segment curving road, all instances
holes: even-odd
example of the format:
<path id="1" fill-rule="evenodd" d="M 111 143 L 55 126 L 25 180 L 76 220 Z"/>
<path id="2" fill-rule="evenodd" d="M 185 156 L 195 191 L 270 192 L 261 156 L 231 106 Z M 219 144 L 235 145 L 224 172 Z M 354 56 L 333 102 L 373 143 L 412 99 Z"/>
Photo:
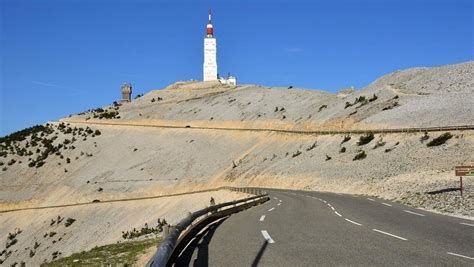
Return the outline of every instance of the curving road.
<path id="1" fill-rule="evenodd" d="M 234 215 L 215 223 L 202 231 L 178 258 L 177 266 L 301 266 L 328 265 L 357 265 L 410 266 L 414 265 L 445 266 L 474 266 L 474 221 L 436 214 L 380 199 L 361 196 L 302 191 L 280 190 L 268 190 L 272 199 L 264 204 Z"/>

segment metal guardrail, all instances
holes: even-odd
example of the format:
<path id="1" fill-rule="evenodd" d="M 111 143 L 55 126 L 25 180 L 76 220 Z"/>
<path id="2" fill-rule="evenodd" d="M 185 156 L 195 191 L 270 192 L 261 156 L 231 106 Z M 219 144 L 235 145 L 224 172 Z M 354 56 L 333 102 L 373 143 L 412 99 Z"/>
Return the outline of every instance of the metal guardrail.
<path id="1" fill-rule="evenodd" d="M 362 134 L 371 133 L 375 134 L 382 133 L 410 133 L 425 132 L 448 131 L 474 130 L 474 125 L 445 126 L 435 127 L 418 127 L 402 128 L 368 129 L 340 130 L 307 130 L 289 129 L 267 128 L 242 128 L 234 127 L 236 128 L 222 127 L 213 127 L 185 125 L 159 125 L 139 123 L 115 122 L 84 121 L 82 121 L 63 119 L 62 121 L 66 123 L 89 124 L 101 125 L 118 126 L 129 126 L 148 127 L 163 128 L 180 129 L 184 128 L 189 129 L 214 130 L 243 131 L 266 132 L 276 132 L 298 134 L 317 134 L 321 135 L 336 134 Z"/>
<path id="2" fill-rule="evenodd" d="M 225 186 L 217 189 L 224 189 L 238 192 L 242 192 L 251 194 L 255 194 L 255 196 L 239 200 L 224 203 L 216 205 L 190 213 L 175 226 L 166 237 L 146 266 L 155 267 L 160 267 L 171 266 L 170 262 L 178 256 L 178 252 L 180 252 L 194 235 L 203 227 L 219 219 L 229 215 L 246 209 L 265 202 L 269 200 L 268 194 L 264 190 L 257 188 L 251 188 L 229 187 Z M 194 224 L 192 223 L 204 216 L 205 217 Z"/>

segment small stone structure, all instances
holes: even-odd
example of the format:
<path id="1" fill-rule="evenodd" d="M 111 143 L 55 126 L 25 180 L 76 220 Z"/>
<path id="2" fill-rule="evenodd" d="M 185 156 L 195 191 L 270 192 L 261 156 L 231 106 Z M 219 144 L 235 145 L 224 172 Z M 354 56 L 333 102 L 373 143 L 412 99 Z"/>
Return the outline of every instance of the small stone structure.
<path id="1" fill-rule="evenodd" d="M 129 83 L 124 83 L 121 87 L 122 96 L 122 100 L 120 101 L 129 102 L 131 101 L 132 88 L 132 85 Z"/>

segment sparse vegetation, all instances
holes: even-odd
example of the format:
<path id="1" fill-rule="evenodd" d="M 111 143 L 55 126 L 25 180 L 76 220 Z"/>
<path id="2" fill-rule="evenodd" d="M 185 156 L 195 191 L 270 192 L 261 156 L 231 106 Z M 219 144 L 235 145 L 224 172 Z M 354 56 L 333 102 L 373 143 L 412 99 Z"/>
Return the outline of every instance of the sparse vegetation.
<path id="1" fill-rule="evenodd" d="M 306 149 L 306 151 L 309 151 L 315 148 L 316 148 L 317 145 L 317 141 L 315 141 L 311 146 Z"/>
<path id="2" fill-rule="evenodd" d="M 429 142 L 427 144 L 428 147 L 437 146 L 439 146 L 446 143 L 446 141 L 452 138 L 454 136 L 449 132 L 447 132 L 435 138 Z"/>
<path id="3" fill-rule="evenodd" d="M 301 153 L 302 155 L 302 152 L 298 150 L 297 151 L 293 153 L 292 158 L 294 158 L 300 155 Z"/>
<path id="4" fill-rule="evenodd" d="M 360 136 L 359 141 L 357 143 L 358 146 L 360 146 L 370 143 L 374 138 L 374 137 L 373 133 L 368 133 L 368 134 Z"/>
<path id="5" fill-rule="evenodd" d="M 375 94 L 367 101 L 372 102 L 378 99 L 378 96 Z"/>
<path id="6" fill-rule="evenodd" d="M 322 109 L 327 108 L 327 105 L 322 105 L 321 107 L 320 105 L 318 112 L 321 112 L 321 110 L 324 110 Z"/>
<path id="7" fill-rule="evenodd" d="M 365 159 L 367 156 L 365 152 L 366 151 L 360 150 L 355 156 L 353 159 L 353 161 Z"/>
<path id="8" fill-rule="evenodd" d="M 135 228 L 129 231 L 122 231 L 122 237 L 125 239 L 131 239 L 139 237 L 144 235 L 151 234 L 157 234 L 163 231 L 163 227 L 168 224 L 166 220 L 165 219 L 161 220 L 159 219 L 158 218 L 156 227 L 152 227 L 150 228 L 147 223 L 139 230 Z"/>
<path id="9" fill-rule="evenodd" d="M 350 135 L 346 135 L 342 141 L 341 144 L 342 144 L 349 141 L 351 138 L 351 136 Z"/>
<path id="10" fill-rule="evenodd" d="M 328 161 L 332 159 L 333 158 L 328 155 L 326 155 L 326 161 Z"/>
<path id="11" fill-rule="evenodd" d="M 346 151 L 346 147 L 342 147 L 339 152 L 341 153 L 345 153 Z"/>
<path id="12" fill-rule="evenodd" d="M 135 264 L 138 259 L 138 256 L 148 250 L 149 248 L 154 247 L 163 240 L 160 238 L 152 238 L 138 241 L 130 241 L 119 243 L 96 247 L 88 251 L 79 252 L 63 258 L 57 259 L 49 263 L 43 263 L 41 267 L 58 266 L 131 266 Z"/>
<path id="13" fill-rule="evenodd" d="M 68 227 L 73 224 L 76 220 L 72 218 L 68 218 L 65 223 L 65 227 Z"/>

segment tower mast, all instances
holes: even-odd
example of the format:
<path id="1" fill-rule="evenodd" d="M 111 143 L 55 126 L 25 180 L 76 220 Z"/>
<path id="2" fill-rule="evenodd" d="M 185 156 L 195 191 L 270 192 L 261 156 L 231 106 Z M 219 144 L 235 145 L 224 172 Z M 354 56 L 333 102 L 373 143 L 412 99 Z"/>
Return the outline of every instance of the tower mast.
<path id="1" fill-rule="evenodd" d="M 208 16 L 208 22 L 206 28 L 206 35 L 204 39 L 204 52 L 203 75 L 203 81 L 212 81 L 217 80 L 217 67 L 216 52 L 217 54 L 216 47 L 216 39 L 214 38 L 214 34 L 212 22 L 212 17 L 211 9 L 209 9 Z"/>

